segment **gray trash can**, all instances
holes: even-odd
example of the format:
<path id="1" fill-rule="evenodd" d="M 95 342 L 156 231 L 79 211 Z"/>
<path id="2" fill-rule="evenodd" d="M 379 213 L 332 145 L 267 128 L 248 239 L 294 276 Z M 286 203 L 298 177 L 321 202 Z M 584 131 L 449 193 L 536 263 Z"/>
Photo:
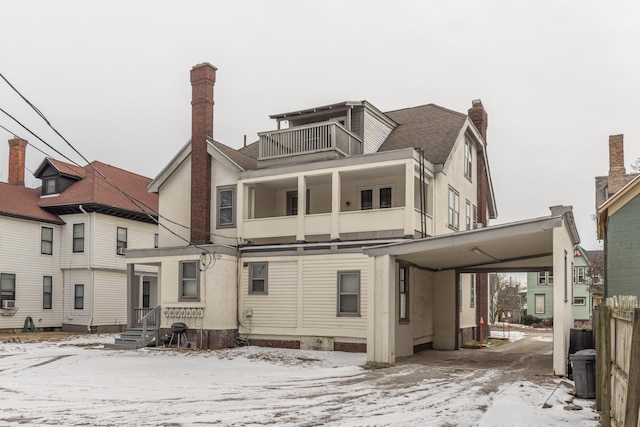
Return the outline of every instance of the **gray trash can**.
<path id="1" fill-rule="evenodd" d="M 596 350 L 592 349 L 584 349 L 576 352 L 569 357 L 571 362 L 576 392 L 576 396 L 580 398 L 591 399 L 596 398 L 596 381 L 595 368 Z"/>

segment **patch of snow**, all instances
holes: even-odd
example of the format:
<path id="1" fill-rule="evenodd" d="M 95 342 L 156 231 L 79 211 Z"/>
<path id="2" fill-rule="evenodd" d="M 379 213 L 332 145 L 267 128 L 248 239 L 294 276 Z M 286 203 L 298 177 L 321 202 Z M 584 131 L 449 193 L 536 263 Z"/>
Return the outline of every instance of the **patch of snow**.
<path id="1" fill-rule="evenodd" d="M 494 391 L 486 386 L 501 378 L 502 372 L 498 370 L 470 371 L 449 369 L 434 375 L 421 375 L 425 366 L 409 365 L 371 371 L 364 370 L 367 354 L 247 347 L 216 351 L 161 349 L 120 350 L 100 349 L 102 342 L 113 342 L 113 336 L 93 335 L 57 342 L 0 344 L 0 425 L 77 426 L 81 425 L 142 426 L 172 425 L 176 426 L 221 424 L 229 426 L 266 425 L 293 426 L 329 425 L 338 426 L 519 426 L 566 425 L 597 426 L 597 413 L 591 408 L 593 401 L 572 400 L 583 410 L 565 411 L 562 402 L 571 398 L 568 392 L 550 380 L 539 384 L 521 381 L 503 386 Z M 543 410 L 542 406 L 548 397 L 552 408 Z"/>

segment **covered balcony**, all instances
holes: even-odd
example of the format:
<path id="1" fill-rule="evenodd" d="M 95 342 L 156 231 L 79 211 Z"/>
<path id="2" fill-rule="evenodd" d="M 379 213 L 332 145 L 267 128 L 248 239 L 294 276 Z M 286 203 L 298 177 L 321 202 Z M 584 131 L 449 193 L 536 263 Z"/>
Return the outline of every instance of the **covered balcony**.
<path id="1" fill-rule="evenodd" d="M 322 242 L 355 240 L 404 238 L 408 236 L 420 237 L 423 226 L 426 234 L 432 234 L 431 195 L 429 183 L 424 184 L 428 209 L 420 210 L 420 181 L 414 172 L 415 166 L 412 161 L 385 165 L 380 164 L 357 168 L 346 168 L 342 170 L 328 170 L 324 172 L 304 172 L 284 178 L 251 180 L 242 185 L 243 208 L 240 232 L 242 238 L 258 244 L 280 244 L 300 242 Z"/>

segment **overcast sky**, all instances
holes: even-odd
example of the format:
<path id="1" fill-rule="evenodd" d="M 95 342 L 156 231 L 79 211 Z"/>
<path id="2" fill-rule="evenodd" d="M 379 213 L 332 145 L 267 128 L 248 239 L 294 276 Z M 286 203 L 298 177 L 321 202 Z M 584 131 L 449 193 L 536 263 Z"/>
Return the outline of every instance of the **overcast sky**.
<path id="1" fill-rule="evenodd" d="M 481 99 L 489 115 L 488 152 L 499 217 L 495 224 L 549 215 L 549 205 L 572 205 L 584 248 L 598 248 L 592 216 L 595 212 L 594 177 L 608 174 L 608 135 L 624 133 L 626 170 L 640 155 L 639 105 L 640 47 L 640 4 L 637 0 L 609 1 L 352 1 L 107 1 L 20 1 L 0 4 L 2 52 L 0 72 L 49 118 L 50 123 L 89 160 L 104 162 L 153 178 L 190 137 L 190 68 L 199 62 L 209 62 L 218 68 L 215 92 L 214 139 L 235 148 L 257 139 L 257 132 L 276 128 L 268 115 L 350 100 L 367 100 L 383 111 L 433 103 L 465 114 L 474 99 Z M 5 83 L 0 80 L 0 107 L 74 161 L 84 164 Z M 0 111 L 0 124 L 54 157 L 60 157 Z M 7 180 L 8 144 L 0 142 L 0 180 Z M 27 151 L 27 167 L 33 172 L 45 156 L 31 147 Z M 13 135 L 0 128 L 0 139 L 9 140 Z M 27 178 L 27 185 L 38 185 L 34 178 Z"/>

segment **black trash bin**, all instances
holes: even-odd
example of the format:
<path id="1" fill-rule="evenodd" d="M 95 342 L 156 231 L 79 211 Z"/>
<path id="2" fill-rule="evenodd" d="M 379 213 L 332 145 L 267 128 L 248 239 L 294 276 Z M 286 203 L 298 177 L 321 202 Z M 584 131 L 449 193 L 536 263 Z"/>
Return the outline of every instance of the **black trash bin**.
<path id="1" fill-rule="evenodd" d="M 592 349 L 584 349 L 570 355 L 570 359 L 573 372 L 573 378 L 575 383 L 576 395 L 578 398 L 592 399 L 596 398 L 596 381 L 595 368 L 596 350 Z"/>

